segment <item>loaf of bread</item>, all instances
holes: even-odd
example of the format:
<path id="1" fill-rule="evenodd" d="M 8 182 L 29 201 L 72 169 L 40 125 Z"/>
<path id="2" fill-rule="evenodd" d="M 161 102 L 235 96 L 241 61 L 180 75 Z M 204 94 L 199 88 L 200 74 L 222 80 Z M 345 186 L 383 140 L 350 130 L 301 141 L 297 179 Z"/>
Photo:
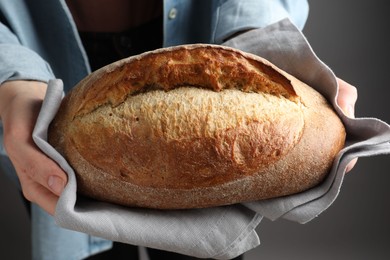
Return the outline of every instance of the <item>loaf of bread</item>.
<path id="1" fill-rule="evenodd" d="M 342 123 L 325 98 L 312 88 L 260 57 L 222 46 L 195 44 L 161 49 L 118 61 L 94 72 L 84 79 L 66 95 L 55 118 L 49 128 L 48 141 L 60 152 L 76 172 L 78 193 L 100 200 L 127 206 L 168 209 L 202 208 L 284 196 L 304 191 L 318 184 L 326 177 L 338 152 L 343 148 L 346 134 Z"/>

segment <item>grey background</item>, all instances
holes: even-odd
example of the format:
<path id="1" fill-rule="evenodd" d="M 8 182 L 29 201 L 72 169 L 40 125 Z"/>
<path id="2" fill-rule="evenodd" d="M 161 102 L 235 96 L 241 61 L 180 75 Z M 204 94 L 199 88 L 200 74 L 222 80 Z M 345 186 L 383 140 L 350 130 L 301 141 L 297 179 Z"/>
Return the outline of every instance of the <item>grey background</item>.
<path id="1" fill-rule="evenodd" d="M 347 175 L 338 198 L 331 207 L 314 220 L 304 225 L 281 220 L 274 222 L 265 219 L 259 226 L 258 231 L 262 244 L 246 254 L 245 260 L 265 259 L 269 260 L 278 259 L 388 259 L 390 255 L 390 222 L 390 207 L 388 200 L 390 193 L 388 186 L 390 179 L 390 156 L 378 156 L 369 158 L 360 158 L 356 167 Z M 356 110 L 357 117 L 376 117 L 390 123 L 390 115 L 388 107 L 388 98 L 390 91 L 388 83 L 390 54 L 388 32 L 389 20 L 385 0 L 344 1 L 330 0 L 326 1 L 312 0 L 310 4 L 310 15 L 304 33 L 319 57 L 334 70 L 337 76 L 358 87 L 359 95 Z M 29 220 L 18 192 L 10 181 L 0 172 L 0 259 L 30 259 L 30 241 Z"/>

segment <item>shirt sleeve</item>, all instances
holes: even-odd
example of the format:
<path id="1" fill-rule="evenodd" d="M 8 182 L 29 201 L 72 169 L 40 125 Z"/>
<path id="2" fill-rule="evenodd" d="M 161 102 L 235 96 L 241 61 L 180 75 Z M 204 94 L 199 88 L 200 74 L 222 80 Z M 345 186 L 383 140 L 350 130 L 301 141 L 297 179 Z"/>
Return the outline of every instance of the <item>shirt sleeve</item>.
<path id="1" fill-rule="evenodd" d="M 18 39 L 7 26 L 0 22 L 0 84 L 6 81 L 13 80 L 34 80 L 46 82 L 50 79 L 54 78 L 54 75 L 48 63 L 35 52 L 28 48 L 21 45 Z"/>
<path id="2" fill-rule="evenodd" d="M 238 32 L 253 29 L 264 27 L 281 20 L 287 18 L 301 30 L 302 30 L 306 21 L 308 16 L 309 8 L 307 0 L 244 0 L 226 0 L 220 6 L 217 11 L 216 18 L 214 36 L 214 42 L 221 43 L 225 40 Z"/>

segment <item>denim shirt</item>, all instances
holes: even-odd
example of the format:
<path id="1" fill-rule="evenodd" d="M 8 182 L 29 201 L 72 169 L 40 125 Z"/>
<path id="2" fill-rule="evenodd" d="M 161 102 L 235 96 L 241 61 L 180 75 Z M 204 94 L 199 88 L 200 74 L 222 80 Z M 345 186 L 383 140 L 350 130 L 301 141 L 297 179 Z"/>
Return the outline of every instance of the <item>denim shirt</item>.
<path id="1" fill-rule="evenodd" d="M 66 92 L 91 71 L 86 55 L 70 12 L 64 0 L 0 0 L 0 83 L 11 80 L 34 80 L 46 82 L 50 79 L 55 78 L 63 79 Z M 307 19 L 308 13 L 308 5 L 307 0 L 164 0 L 163 41 L 164 47 L 190 43 L 210 43 L 219 44 L 237 32 L 262 27 L 288 17 L 298 28 L 302 29 Z M 59 228 L 51 217 L 36 205 L 32 205 L 32 251 L 34 259 L 82 259 L 91 255 L 110 248 L 113 242 L 80 233 Z M 0 168 L 14 179 L 16 175 L 3 147 L 2 134 L 2 126 L 0 120 Z"/>

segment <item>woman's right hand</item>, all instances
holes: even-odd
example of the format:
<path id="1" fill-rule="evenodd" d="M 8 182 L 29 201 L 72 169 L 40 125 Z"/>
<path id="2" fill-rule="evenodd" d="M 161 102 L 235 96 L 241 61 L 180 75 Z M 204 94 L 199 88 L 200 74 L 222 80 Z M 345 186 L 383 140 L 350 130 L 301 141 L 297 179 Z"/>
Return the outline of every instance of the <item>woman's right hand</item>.
<path id="1" fill-rule="evenodd" d="M 32 135 L 36 120 L 46 92 L 47 84 L 35 81 L 9 81 L 4 83 L 0 87 L 0 117 L 2 121 L 4 133 L 4 146 L 20 180 L 23 194 L 27 200 L 37 204 L 48 213 L 53 215 L 59 197 L 67 181 L 67 175 L 58 165 L 43 153 L 33 142 Z"/>

